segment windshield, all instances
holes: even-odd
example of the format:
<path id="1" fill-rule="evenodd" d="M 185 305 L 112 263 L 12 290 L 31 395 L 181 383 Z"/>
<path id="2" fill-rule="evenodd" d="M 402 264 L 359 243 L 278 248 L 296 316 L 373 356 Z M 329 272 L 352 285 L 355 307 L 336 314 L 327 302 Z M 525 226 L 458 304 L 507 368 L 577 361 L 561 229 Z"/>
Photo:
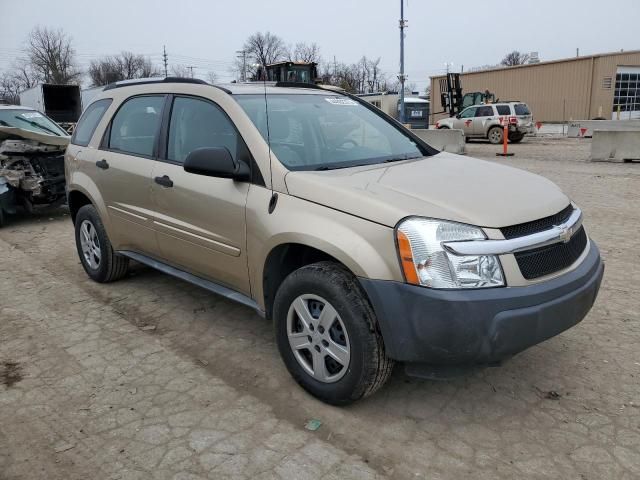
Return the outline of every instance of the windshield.
<path id="1" fill-rule="evenodd" d="M 310 94 L 277 94 L 268 96 L 268 120 L 271 148 L 281 162 L 290 170 L 325 170 L 423 157 L 434 153 L 421 147 L 387 120 L 348 97 L 327 93 L 326 95 Z M 267 126 L 264 95 L 236 95 L 235 99 L 242 107 L 267 141 Z"/>
<path id="2" fill-rule="evenodd" d="M 53 121 L 39 112 L 34 110 L 18 109 L 0 109 L 0 126 L 13 127 L 29 130 L 34 132 L 58 136 L 67 136 L 67 133 L 63 130 Z"/>

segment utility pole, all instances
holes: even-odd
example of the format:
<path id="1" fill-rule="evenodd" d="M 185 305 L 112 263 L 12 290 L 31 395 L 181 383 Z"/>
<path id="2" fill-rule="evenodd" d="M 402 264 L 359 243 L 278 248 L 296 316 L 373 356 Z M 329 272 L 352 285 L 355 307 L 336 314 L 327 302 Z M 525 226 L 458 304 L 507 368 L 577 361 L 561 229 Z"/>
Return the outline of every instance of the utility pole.
<path id="1" fill-rule="evenodd" d="M 190 78 L 194 78 L 194 74 L 193 71 L 194 67 L 193 66 L 189 66 L 186 68 L 190 70 Z"/>
<path id="2" fill-rule="evenodd" d="M 401 4 L 401 17 L 399 27 L 400 25 L 400 73 L 399 78 L 401 86 L 400 99 L 400 112 L 399 119 L 401 123 L 405 124 L 405 91 L 404 93 L 405 85 L 404 62 L 404 28 L 407 26 L 404 17 L 404 0 L 400 0 Z"/>
<path id="3" fill-rule="evenodd" d="M 247 67 L 246 59 L 247 51 L 245 50 L 240 50 L 242 51 L 236 51 L 236 53 L 240 55 L 236 58 L 242 58 L 242 65 L 241 78 L 242 82 L 246 82 L 246 65 Z"/>
<path id="4" fill-rule="evenodd" d="M 164 69 L 164 73 L 165 79 L 168 75 L 168 56 L 166 50 L 166 46 L 163 45 L 163 57 Z"/>

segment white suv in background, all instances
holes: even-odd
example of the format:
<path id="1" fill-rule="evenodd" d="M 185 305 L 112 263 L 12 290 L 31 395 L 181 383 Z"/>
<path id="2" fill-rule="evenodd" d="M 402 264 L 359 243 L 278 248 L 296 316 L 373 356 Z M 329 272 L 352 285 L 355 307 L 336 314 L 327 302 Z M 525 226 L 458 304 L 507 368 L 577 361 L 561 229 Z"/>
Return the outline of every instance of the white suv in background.
<path id="1" fill-rule="evenodd" d="M 465 137 L 487 139 L 494 144 L 499 144 L 503 142 L 503 122 L 507 120 L 509 131 L 508 140 L 513 143 L 519 143 L 526 134 L 535 132 L 531 111 L 525 103 L 519 102 L 504 102 L 502 103 L 476 105 L 468 107 L 455 117 L 439 120 L 436 124 L 436 129 L 458 129 L 463 130 Z"/>

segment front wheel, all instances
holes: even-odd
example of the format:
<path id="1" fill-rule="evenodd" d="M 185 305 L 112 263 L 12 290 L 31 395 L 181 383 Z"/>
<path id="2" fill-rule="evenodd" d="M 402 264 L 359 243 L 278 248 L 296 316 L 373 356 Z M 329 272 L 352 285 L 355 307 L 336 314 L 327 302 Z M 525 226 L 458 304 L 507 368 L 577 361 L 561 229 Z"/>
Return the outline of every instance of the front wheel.
<path id="1" fill-rule="evenodd" d="M 300 268 L 286 278 L 277 292 L 273 309 L 276 339 L 280 353 L 289 372 L 303 388 L 324 402 L 335 405 L 344 405 L 370 395 L 382 387 L 391 374 L 394 363 L 386 354 L 382 337 L 379 331 L 375 315 L 356 278 L 344 268 L 332 262 L 321 262 Z"/>
<path id="2" fill-rule="evenodd" d="M 488 138 L 491 144 L 499 144 L 503 143 L 503 135 L 504 135 L 502 127 L 493 127 L 489 130 L 488 134 Z"/>

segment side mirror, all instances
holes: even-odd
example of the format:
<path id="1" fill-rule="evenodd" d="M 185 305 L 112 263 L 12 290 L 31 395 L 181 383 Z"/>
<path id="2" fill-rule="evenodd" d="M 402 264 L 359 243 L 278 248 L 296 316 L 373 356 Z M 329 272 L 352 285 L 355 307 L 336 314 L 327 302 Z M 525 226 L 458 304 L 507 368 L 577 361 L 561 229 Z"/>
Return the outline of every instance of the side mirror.
<path id="1" fill-rule="evenodd" d="M 189 173 L 220 178 L 228 178 L 240 181 L 245 181 L 250 179 L 250 170 L 248 165 L 244 161 L 234 162 L 230 152 L 226 147 L 204 147 L 191 151 L 184 162 L 184 170 Z"/>
<path id="2" fill-rule="evenodd" d="M 460 119 L 461 117 L 460 113 L 459 115 L 458 113 L 455 117 L 455 118 Z"/>

